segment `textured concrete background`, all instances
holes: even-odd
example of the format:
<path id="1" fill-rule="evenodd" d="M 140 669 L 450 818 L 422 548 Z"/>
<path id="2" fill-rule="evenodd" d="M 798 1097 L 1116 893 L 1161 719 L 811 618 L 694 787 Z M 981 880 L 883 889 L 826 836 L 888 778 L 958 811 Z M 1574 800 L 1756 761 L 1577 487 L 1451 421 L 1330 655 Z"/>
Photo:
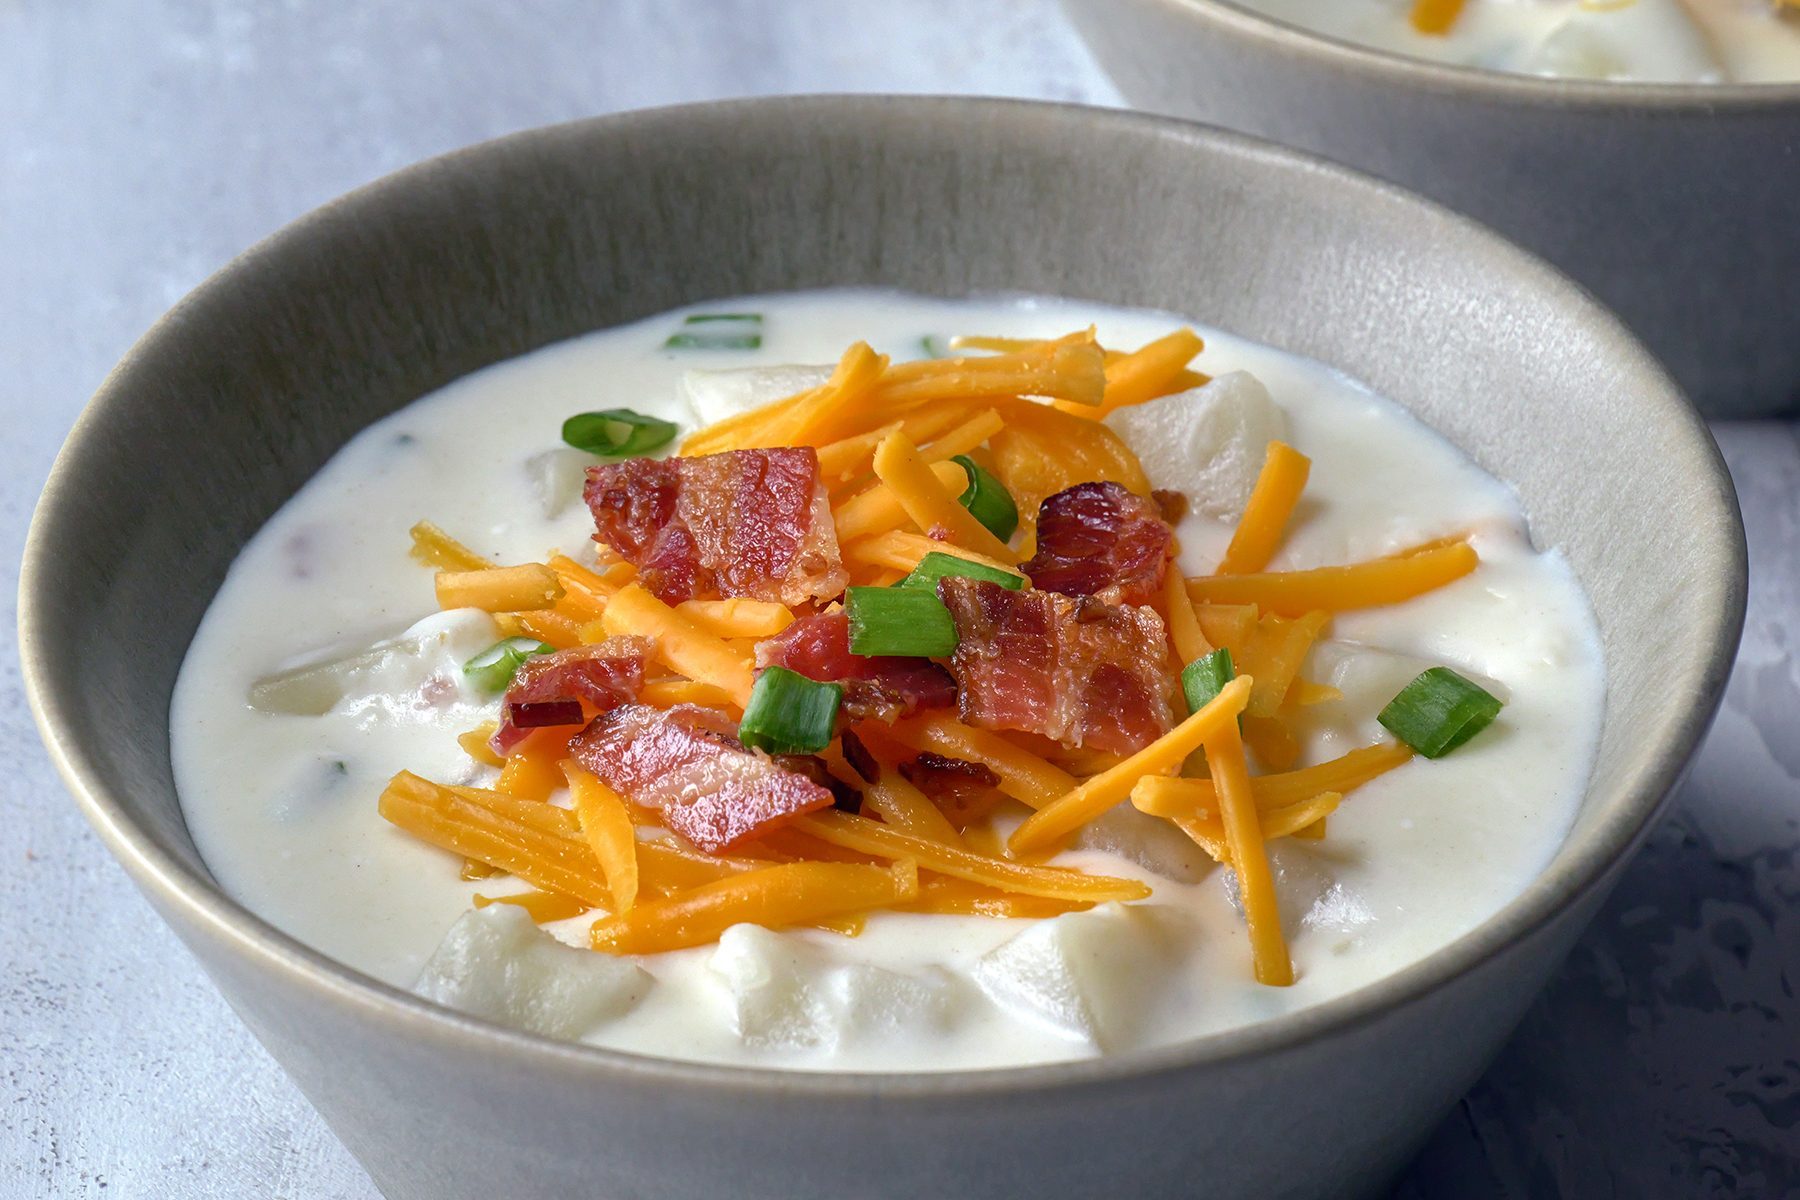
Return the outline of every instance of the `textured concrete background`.
<path id="1" fill-rule="evenodd" d="M 0 572 L 12 599 L 25 524 L 57 445 L 108 367 L 161 311 L 239 249 L 340 192 L 428 154 L 531 125 L 644 105 L 768 92 L 937 90 L 1118 103 L 1049 0 L 525 0 L 512 4 L 425 0 L 337 5 L 296 0 L 0 0 Z M 1496 1066 L 1439 1131 L 1398 1191 L 1399 1198 L 1800 1196 L 1800 768 L 1800 677 L 1793 654 L 1800 637 L 1800 442 L 1791 423 L 1718 428 L 1744 500 L 1754 565 L 1749 628 L 1726 708 L 1688 784 L 1602 916 Z M 223 1004 L 98 845 L 52 775 L 24 710 L 11 649 L 0 655 L 0 737 L 10 764 L 0 799 L 0 1197 L 369 1199 L 374 1188 Z"/>

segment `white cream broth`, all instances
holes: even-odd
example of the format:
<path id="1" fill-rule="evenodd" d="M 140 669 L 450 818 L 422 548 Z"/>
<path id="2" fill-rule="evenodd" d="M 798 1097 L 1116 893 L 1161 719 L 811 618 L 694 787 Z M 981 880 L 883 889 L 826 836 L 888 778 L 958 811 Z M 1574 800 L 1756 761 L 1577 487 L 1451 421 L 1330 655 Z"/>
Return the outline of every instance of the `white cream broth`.
<path id="1" fill-rule="evenodd" d="M 1409 23 L 1412 0 L 1237 0 L 1243 6 L 1331 36 L 1385 50 L 1446 63 L 1545 76 L 1670 83 L 1781 82 L 1800 80 L 1800 23 L 1795 14 L 1781 15 L 1776 0 L 1469 0 L 1446 35 L 1423 35 Z"/>
<path id="2" fill-rule="evenodd" d="M 1305 758 L 1314 762 L 1384 738 L 1374 714 L 1421 667 L 1440 662 L 1483 680 L 1509 702 L 1496 724 L 1444 760 L 1411 762 L 1349 795 L 1321 841 L 1273 845 L 1298 981 L 1286 990 L 1256 986 L 1229 878 L 1163 826 L 1123 805 L 1066 862 L 1152 883 L 1150 900 L 1042 922 L 876 913 L 860 937 L 735 928 L 720 945 L 637 959 L 644 974 L 606 975 L 605 1019 L 517 1016 L 517 1023 L 653 1056 L 810 1069 L 937 1070 L 1051 1061 L 1180 1040 L 1300 1009 L 1374 981 L 1462 935 L 1516 895 L 1555 853 L 1583 795 L 1602 713 L 1602 665 L 1589 606 L 1560 555 L 1531 547 L 1515 495 L 1402 410 L 1323 366 L 1199 326 L 1208 344 L 1196 367 L 1214 375 L 1246 370 L 1268 388 L 1291 443 L 1313 458 L 1312 483 L 1274 569 L 1345 562 L 1468 531 L 1482 565 L 1442 591 L 1404 605 L 1341 615 L 1308 662 L 1307 676 L 1344 688 L 1344 699 L 1318 707 Z M 760 352 L 670 352 L 661 347 L 681 312 L 574 339 L 465 377 L 360 433 L 269 521 L 239 556 L 195 637 L 172 698 L 173 765 L 187 820 L 203 856 L 227 892 L 286 932 L 357 970 L 409 987 L 476 893 L 520 890 L 513 879 L 462 882 L 455 859 L 387 825 L 375 808 L 383 784 L 402 768 L 442 782 L 486 782 L 453 737 L 495 714 L 496 702 L 469 689 L 459 665 L 496 637 L 491 619 L 473 610 L 434 615 L 433 573 L 407 557 L 407 527 L 426 518 L 504 563 L 591 552 L 592 519 L 572 492 L 584 460 L 558 448 L 561 421 L 577 411 L 622 406 L 694 424 L 678 393 L 688 369 L 831 362 L 857 338 L 897 357 L 917 356 L 922 338 L 964 333 L 1043 337 L 1095 324 L 1105 344 L 1133 347 L 1187 322 L 1167 315 L 1024 297 L 945 301 L 865 290 L 736 299 L 693 310 L 765 313 Z M 523 973 L 494 973 L 476 998 L 458 1000 L 458 972 L 537 934 L 500 923 L 493 907 L 433 961 L 429 994 L 505 1020 Z M 272 714 L 248 703 L 251 688 L 274 672 L 405 637 L 322 692 L 290 689 Z M 1232 529 L 1201 495 L 1179 529 L 1187 574 L 1211 570 Z M 1151 467 L 1157 486 L 1194 490 L 1195 473 Z M 545 478 L 561 471 L 563 510 L 547 516 Z M 549 928 L 581 946 L 588 918 Z M 556 972 L 556 946 L 530 969 Z M 1169 456 L 1144 445 L 1147 466 Z"/>

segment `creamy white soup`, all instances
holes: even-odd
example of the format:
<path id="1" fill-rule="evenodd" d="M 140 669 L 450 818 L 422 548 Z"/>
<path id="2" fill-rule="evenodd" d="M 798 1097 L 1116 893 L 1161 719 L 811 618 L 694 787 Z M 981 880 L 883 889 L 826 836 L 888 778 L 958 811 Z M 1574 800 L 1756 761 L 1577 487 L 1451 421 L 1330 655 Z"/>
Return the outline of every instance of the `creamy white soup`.
<path id="1" fill-rule="evenodd" d="M 1800 9 L 1781 0 L 1466 0 L 1446 30 L 1425 32 L 1414 18 L 1415 0 L 1240 0 L 1244 7 L 1341 39 L 1407 55 L 1451 64 L 1527 74 L 1585 79 L 1673 83 L 1788 82 L 1800 79 Z M 1419 10 L 1456 8 L 1429 0 Z"/>
<path id="2" fill-rule="evenodd" d="M 185 816 L 207 864 L 230 895 L 293 937 L 372 977 L 509 1025 L 651 1056 L 811 1070 L 931 1071 L 1035 1063 L 1122 1051 L 1250 1025 L 1366 986 L 1465 934 L 1516 896 L 1556 853 L 1585 790 L 1601 719 L 1603 668 L 1590 606 L 1556 549 L 1535 547 L 1515 494 L 1406 412 L 1330 368 L 1199 325 L 1206 347 L 1191 366 L 1211 380 L 1108 417 L 1157 488 L 1183 493 L 1177 568 L 1187 577 L 1211 574 L 1229 543 L 1272 439 L 1311 458 L 1311 475 L 1268 572 L 1361 562 L 1445 538 L 1464 538 L 1480 558 L 1471 573 L 1408 602 L 1336 612 L 1300 670 L 1314 702 L 1293 711 L 1300 764 L 1392 741 L 1376 715 L 1425 668 L 1446 666 L 1505 702 L 1497 720 L 1449 755 L 1414 759 L 1346 793 L 1317 840 L 1285 836 L 1266 844 L 1295 982 L 1275 988 L 1255 982 L 1235 878 L 1172 825 L 1123 802 L 1086 827 L 1052 863 L 1146 884 L 1148 897 L 1040 919 L 873 911 L 858 934 L 737 924 L 706 945 L 629 957 L 587 949 L 594 912 L 537 926 L 518 906 L 471 902 L 525 889 L 510 876 L 464 880 L 459 858 L 384 821 L 376 801 L 397 771 L 445 784 L 491 787 L 497 772 L 468 755 L 456 737 L 496 717 L 500 700 L 463 669 L 501 636 L 494 616 L 470 607 L 437 612 L 433 572 L 408 556 L 408 527 L 426 518 L 498 563 L 542 562 L 553 551 L 594 563 L 596 522 L 581 494 L 585 469 L 601 461 L 558 440 L 566 417 L 616 407 L 677 422 L 684 432 L 818 382 L 858 339 L 899 361 L 942 351 L 953 334 L 1043 339 L 1094 326 L 1102 346 L 1133 349 L 1185 323 L 1171 315 L 1020 296 L 956 301 L 848 290 L 733 299 L 583 336 L 474 373 L 372 425 L 349 443 L 243 548 L 196 635 L 173 693 L 172 747 Z M 668 348 L 689 315 L 760 313 L 760 346 Z M 1030 813 L 1016 803 L 995 810 L 998 839 Z"/>

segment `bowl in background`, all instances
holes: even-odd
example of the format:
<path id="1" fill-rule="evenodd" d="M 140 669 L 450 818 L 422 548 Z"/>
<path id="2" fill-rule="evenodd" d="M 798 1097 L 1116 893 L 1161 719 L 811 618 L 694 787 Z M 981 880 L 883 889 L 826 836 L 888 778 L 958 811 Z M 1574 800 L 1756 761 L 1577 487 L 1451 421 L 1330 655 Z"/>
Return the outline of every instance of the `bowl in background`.
<path id="1" fill-rule="evenodd" d="M 1613 308 L 1664 363 L 1702 411 L 1721 418 L 1790 412 L 1800 408 L 1800 220 L 1800 84 L 1680 85 L 1552 79 L 1443 65 L 1335 40 L 1220 0 L 1063 0 L 1066 10 L 1100 63 L 1134 105 L 1225 126 L 1313 152 L 1397 182 L 1477 218 L 1559 266 Z"/>
<path id="2" fill-rule="evenodd" d="M 587 1195 L 826 1197 L 884 1194 L 1069 1197 L 1189 1194 L 1198 1179 L 1214 1197 L 1363 1195 L 1387 1182 L 1483 1068 L 1590 916 L 1688 761 L 1720 698 L 1743 616 L 1743 536 L 1729 482 L 1705 428 L 1655 362 L 1611 316 L 1556 273 L 1470 222 L 1379 182 L 1235 135 L 1143 115 L 1004 101 L 875 98 L 767 99 L 635 113 L 523 133 L 415 166 L 318 210 L 232 262 L 154 327 L 105 381 L 60 455 L 31 530 L 21 589 L 21 640 L 28 691 L 53 758 L 105 842 L 388 1197 L 398 1200 Z M 672 1062 L 532 1037 L 450 1012 L 348 970 L 286 937 L 218 889 L 185 829 L 170 772 L 167 702 L 188 642 L 235 553 L 356 430 L 465 373 L 551 342 L 708 298 L 856 283 L 946 295 L 1016 289 L 1176 310 L 1338 366 L 1409 407 L 1518 489 L 1541 544 L 1560 546 L 1592 596 L 1609 666 L 1608 709 L 1592 785 L 1568 842 L 1545 873 L 1499 914 L 1454 944 L 1374 985 L 1266 1024 L 1149 1051 L 1024 1069 L 916 1075 L 803 1074 Z M 415 513 L 392 513 L 398 553 Z"/>

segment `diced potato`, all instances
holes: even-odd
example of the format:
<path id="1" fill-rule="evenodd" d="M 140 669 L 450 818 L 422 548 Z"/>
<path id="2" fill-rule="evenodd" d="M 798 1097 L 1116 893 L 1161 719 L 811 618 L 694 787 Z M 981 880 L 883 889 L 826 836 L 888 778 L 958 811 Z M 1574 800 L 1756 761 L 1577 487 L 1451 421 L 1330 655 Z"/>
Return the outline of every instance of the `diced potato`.
<path id="1" fill-rule="evenodd" d="M 1182 883 L 1197 883 L 1212 869 L 1213 861 L 1205 852 L 1170 822 L 1139 812 L 1130 803 L 1123 803 L 1082 827 L 1075 843 L 1075 849 L 1104 851 L 1118 855 L 1157 875 Z"/>
<path id="2" fill-rule="evenodd" d="M 526 460 L 524 467 L 530 487 L 544 517 L 553 521 L 581 499 L 587 468 L 600 461 L 594 456 L 572 448 L 557 448 L 544 451 Z"/>
<path id="3" fill-rule="evenodd" d="M 1288 439 L 1286 416 L 1260 381 L 1243 371 L 1223 375 L 1200 387 L 1118 410 L 1104 420 L 1133 449 L 1154 487 L 1178 490 L 1187 496 L 1192 510 L 1229 522 L 1240 517 L 1263 464 L 1269 441 Z"/>
<path id="4" fill-rule="evenodd" d="M 650 988 L 653 979 L 632 961 L 570 947 L 537 927 L 523 908 L 508 904 L 494 904 L 465 913 L 450 929 L 413 986 L 413 991 L 428 1000 L 508 1026 L 554 1038 L 576 1039 L 602 1023 L 625 1015 Z"/>
<path id="5" fill-rule="evenodd" d="M 252 684 L 248 697 L 251 706 L 264 712 L 308 716 L 321 716 L 343 703 L 379 695 L 394 697 L 416 695 L 433 680 L 449 680 L 445 696 L 461 695 L 461 663 L 498 639 L 498 626 L 486 613 L 465 609 L 431 615 L 395 637 L 335 658 L 307 663 L 265 676 Z"/>
<path id="6" fill-rule="evenodd" d="M 982 957 L 973 969 L 976 981 L 997 1005 L 1047 1026 L 1066 1037 L 1105 1050 L 1129 1045 L 1155 1006 L 1154 981 L 1167 978 L 1178 941 L 1193 934 L 1176 927 L 1182 915 L 1170 906 L 1109 904 L 1039 922 Z"/>
<path id="7" fill-rule="evenodd" d="M 1715 83 L 1725 78 L 1725 70 L 1706 34 L 1682 0 L 1636 0 L 1629 4 L 1570 4 L 1568 14 L 1520 63 L 1520 71 L 1578 78 L 1605 79 L 1652 79 L 1662 82 Z"/>
<path id="8" fill-rule="evenodd" d="M 697 427 L 703 429 L 724 419 L 824 385 L 832 374 L 832 366 L 785 364 L 776 366 L 715 370 L 687 370 L 679 383 L 680 396 L 693 414 Z"/>
<path id="9" fill-rule="evenodd" d="M 737 1033 L 748 1046 L 828 1049 L 850 1041 L 910 1030 L 927 1040 L 941 1033 L 951 1021 L 960 984 L 948 972 L 932 967 L 919 972 L 900 972 L 862 964 L 842 964 L 798 935 L 773 932 L 754 925 L 736 925 L 722 934 L 708 966 L 730 992 Z"/>

